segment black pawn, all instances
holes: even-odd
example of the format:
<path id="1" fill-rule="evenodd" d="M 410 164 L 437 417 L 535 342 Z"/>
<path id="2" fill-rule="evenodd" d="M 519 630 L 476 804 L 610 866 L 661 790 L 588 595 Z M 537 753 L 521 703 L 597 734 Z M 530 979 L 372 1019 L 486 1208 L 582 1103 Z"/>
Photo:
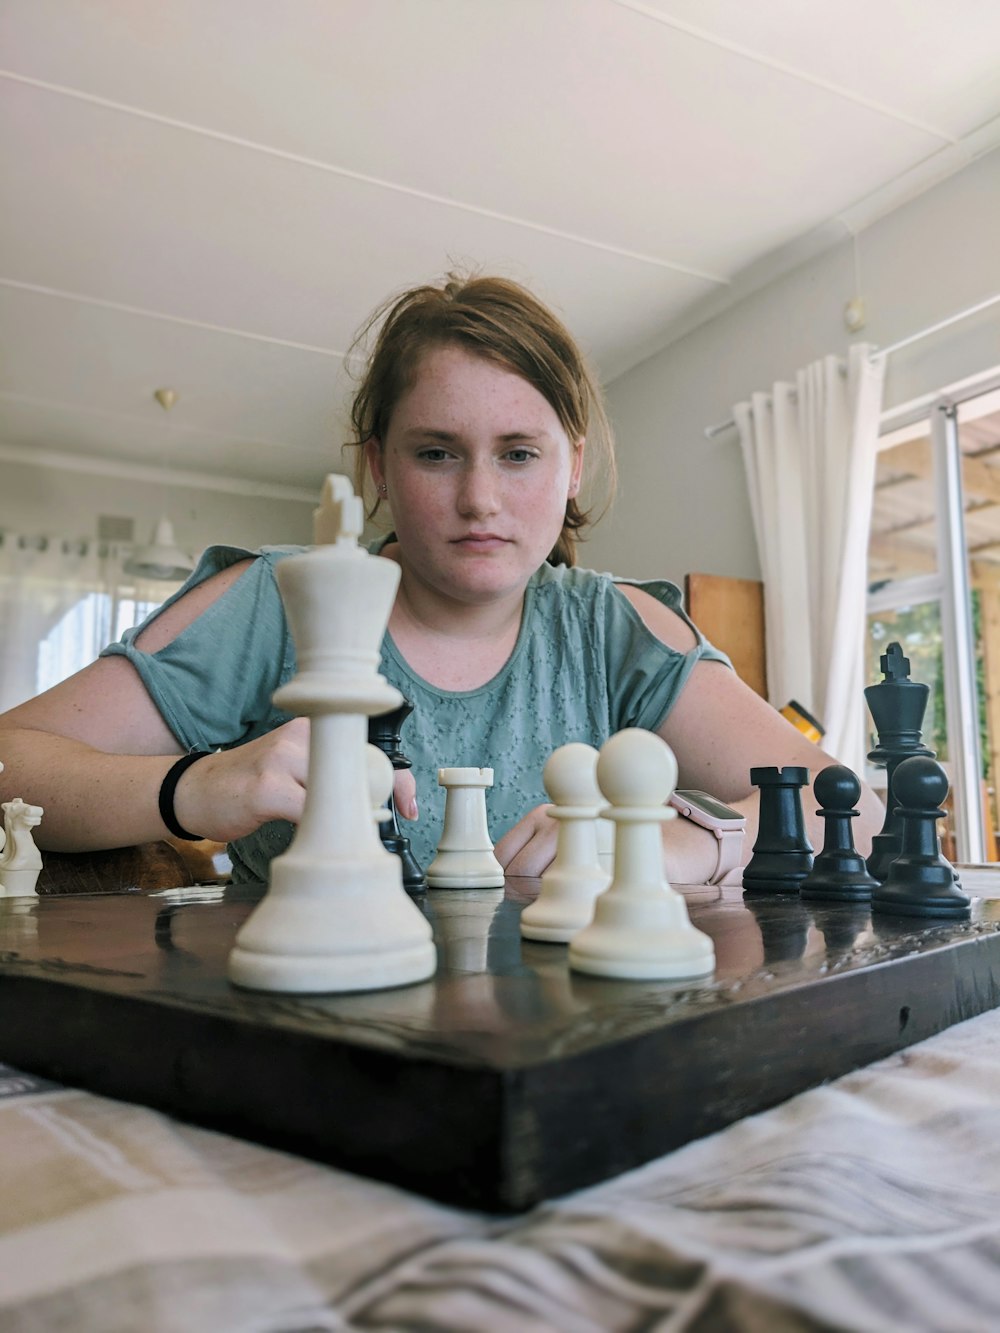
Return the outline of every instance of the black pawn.
<path id="1" fill-rule="evenodd" d="M 886 767 L 886 814 L 882 829 L 873 839 L 871 853 L 867 861 L 868 872 L 877 880 L 885 881 L 891 863 L 900 852 L 902 827 L 893 786 L 895 771 L 906 759 L 917 756 L 934 757 L 934 752 L 922 744 L 921 729 L 929 695 L 929 686 L 909 680 L 910 664 L 899 643 L 893 641 L 879 660 L 884 680 L 864 689 L 865 697 L 878 734 L 878 742 L 867 758 L 877 767 Z"/>
<path id="2" fill-rule="evenodd" d="M 808 768 L 788 765 L 782 769 L 775 767 L 751 768 L 750 782 L 760 789 L 758 833 L 750 861 L 743 872 L 744 893 L 798 893 L 800 885 L 813 866 L 813 849 L 806 836 L 800 790 L 808 782 Z"/>
<path id="3" fill-rule="evenodd" d="M 945 813 L 941 806 L 948 793 L 949 783 L 943 768 L 930 757 L 916 756 L 901 763 L 894 774 L 893 785 L 902 827 L 901 851 L 890 866 L 887 878 L 873 894 L 872 912 L 936 918 L 966 918 L 970 912 L 970 898 L 962 890 L 950 863 L 941 856 L 936 824 Z"/>
<path id="4" fill-rule="evenodd" d="M 401 860 L 403 887 L 413 896 L 427 889 L 426 875 L 413 855 L 408 838 L 401 831 L 392 793 L 385 805 L 391 816 L 380 823 L 380 834 L 383 846 Z M 401 751 L 401 730 L 406 719 L 413 710 L 412 704 L 406 699 L 395 711 L 369 718 L 368 741 L 384 752 L 396 771 L 412 768 L 412 761 Z"/>
<path id="5" fill-rule="evenodd" d="M 824 847 L 815 859 L 812 871 L 802 882 L 800 891 L 803 898 L 811 900 L 868 901 L 879 883 L 868 873 L 864 857 L 855 849 L 851 822 L 858 814 L 856 806 L 860 797 L 861 785 L 856 775 L 848 767 L 835 765 L 821 770 L 814 782 L 813 791 L 820 808 L 816 813 L 825 820 Z"/>

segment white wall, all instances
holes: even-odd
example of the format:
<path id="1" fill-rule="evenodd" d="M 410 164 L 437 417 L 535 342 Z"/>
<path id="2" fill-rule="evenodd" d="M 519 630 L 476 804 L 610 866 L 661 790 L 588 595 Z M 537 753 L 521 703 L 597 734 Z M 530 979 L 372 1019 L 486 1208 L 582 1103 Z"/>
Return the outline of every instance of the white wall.
<path id="1" fill-rule="evenodd" d="M 732 405 L 822 355 L 844 352 L 851 340 L 843 323 L 843 306 L 855 293 L 853 242 L 847 238 L 682 337 L 608 386 L 608 401 L 619 444 L 620 485 L 618 502 L 582 550 L 581 563 L 635 577 L 661 575 L 679 582 L 689 570 L 759 578 L 759 566 L 736 431 L 707 441 L 703 428 L 732 417 Z M 855 338 L 884 347 L 1000 291 L 1000 152 L 993 152 L 872 224 L 857 238 L 862 288 L 868 324 Z M 890 357 L 884 405 L 892 407 L 1000 364 L 1000 308 L 994 309 Z"/>
<path id="2" fill-rule="evenodd" d="M 164 508 L 173 522 L 179 545 L 195 556 L 207 545 L 221 543 L 253 549 L 264 544 L 307 543 L 312 540 L 312 504 L 290 500 L 246 496 L 175 486 L 165 488 L 150 482 L 5 461 L 0 462 L 0 528 L 27 534 L 56 534 L 72 538 L 96 538 L 99 514 L 134 518 L 136 542 L 148 542 L 153 524 Z"/>

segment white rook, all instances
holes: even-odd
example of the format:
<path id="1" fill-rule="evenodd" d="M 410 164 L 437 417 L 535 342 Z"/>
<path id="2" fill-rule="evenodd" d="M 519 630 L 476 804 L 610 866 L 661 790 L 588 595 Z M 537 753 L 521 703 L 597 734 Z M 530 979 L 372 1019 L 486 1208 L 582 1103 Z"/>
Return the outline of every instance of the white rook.
<path id="1" fill-rule="evenodd" d="M 491 768 L 456 767 L 439 769 L 437 782 L 447 790 L 442 834 L 435 858 L 427 869 L 427 880 L 430 887 L 448 889 L 504 886 L 504 870 L 495 857 L 486 819 L 485 790 L 493 784 L 493 772 Z"/>

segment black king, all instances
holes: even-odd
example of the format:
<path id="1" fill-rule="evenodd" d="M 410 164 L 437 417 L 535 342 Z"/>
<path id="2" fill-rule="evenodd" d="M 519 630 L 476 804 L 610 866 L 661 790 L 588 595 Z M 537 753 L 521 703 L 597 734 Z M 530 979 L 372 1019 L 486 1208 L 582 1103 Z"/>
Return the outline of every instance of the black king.
<path id="1" fill-rule="evenodd" d="M 880 659 L 883 681 L 865 688 L 865 697 L 878 734 L 878 743 L 868 756 L 870 763 L 887 769 L 886 814 L 882 829 L 873 839 L 871 854 L 866 863 L 869 874 L 882 883 L 886 880 L 891 862 L 901 851 L 902 822 L 896 813 L 897 805 L 893 795 L 893 776 L 900 763 L 913 756 L 934 757 L 935 752 L 922 744 L 921 728 L 929 694 L 929 686 L 909 680 L 910 664 L 898 642 L 891 642 Z"/>

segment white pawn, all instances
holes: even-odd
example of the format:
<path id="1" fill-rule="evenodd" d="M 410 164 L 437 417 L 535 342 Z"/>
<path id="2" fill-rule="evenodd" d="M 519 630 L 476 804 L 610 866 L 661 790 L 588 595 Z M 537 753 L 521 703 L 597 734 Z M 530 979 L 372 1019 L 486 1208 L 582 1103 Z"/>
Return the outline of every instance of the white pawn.
<path id="1" fill-rule="evenodd" d="M 442 834 L 435 858 L 427 869 L 427 881 L 430 888 L 447 889 L 503 887 L 505 881 L 504 870 L 495 857 L 486 819 L 485 790 L 493 784 L 493 770 L 489 768 L 439 768 L 438 783 L 447 790 Z"/>
<path id="2" fill-rule="evenodd" d="M 696 978 L 713 972 L 714 947 L 709 937 L 691 925 L 683 897 L 672 889 L 664 875 L 661 825 L 677 813 L 665 805 L 676 785 L 677 763 L 670 747 L 653 733 L 638 729 L 627 729 L 610 738 L 601 749 L 597 766 L 597 782 L 612 808 L 604 813 L 616 824 L 614 877 L 610 886 L 597 900 L 592 923 L 573 937 L 568 950 L 572 969 L 601 976 L 649 980 Z"/>
<path id="3" fill-rule="evenodd" d="M 615 825 L 607 818 L 606 813 L 599 817 L 597 824 L 598 861 L 610 879 L 613 873 L 614 858 Z"/>
<path id="4" fill-rule="evenodd" d="M 600 864 L 598 842 L 598 816 L 605 803 L 597 783 L 596 772 L 598 753 L 593 747 L 582 743 L 571 743 L 554 750 L 543 769 L 543 783 L 554 805 L 547 814 L 559 824 L 555 858 L 542 876 L 540 895 L 521 914 L 521 935 L 529 939 L 564 943 L 592 920 L 596 897 L 608 886 L 611 876 Z"/>
<path id="5" fill-rule="evenodd" d="M 31 830 L 40 824 L 43 814 L 43 807 L 25 803 L 22 798 L 18 797 L 2 804 L 4 820 L 4 840 L 0 845 L 3 849 L 0 859 L 0 897 L 35 896 L 37 879 L 42 868 L 42 857 L 31 836 Z"/>

